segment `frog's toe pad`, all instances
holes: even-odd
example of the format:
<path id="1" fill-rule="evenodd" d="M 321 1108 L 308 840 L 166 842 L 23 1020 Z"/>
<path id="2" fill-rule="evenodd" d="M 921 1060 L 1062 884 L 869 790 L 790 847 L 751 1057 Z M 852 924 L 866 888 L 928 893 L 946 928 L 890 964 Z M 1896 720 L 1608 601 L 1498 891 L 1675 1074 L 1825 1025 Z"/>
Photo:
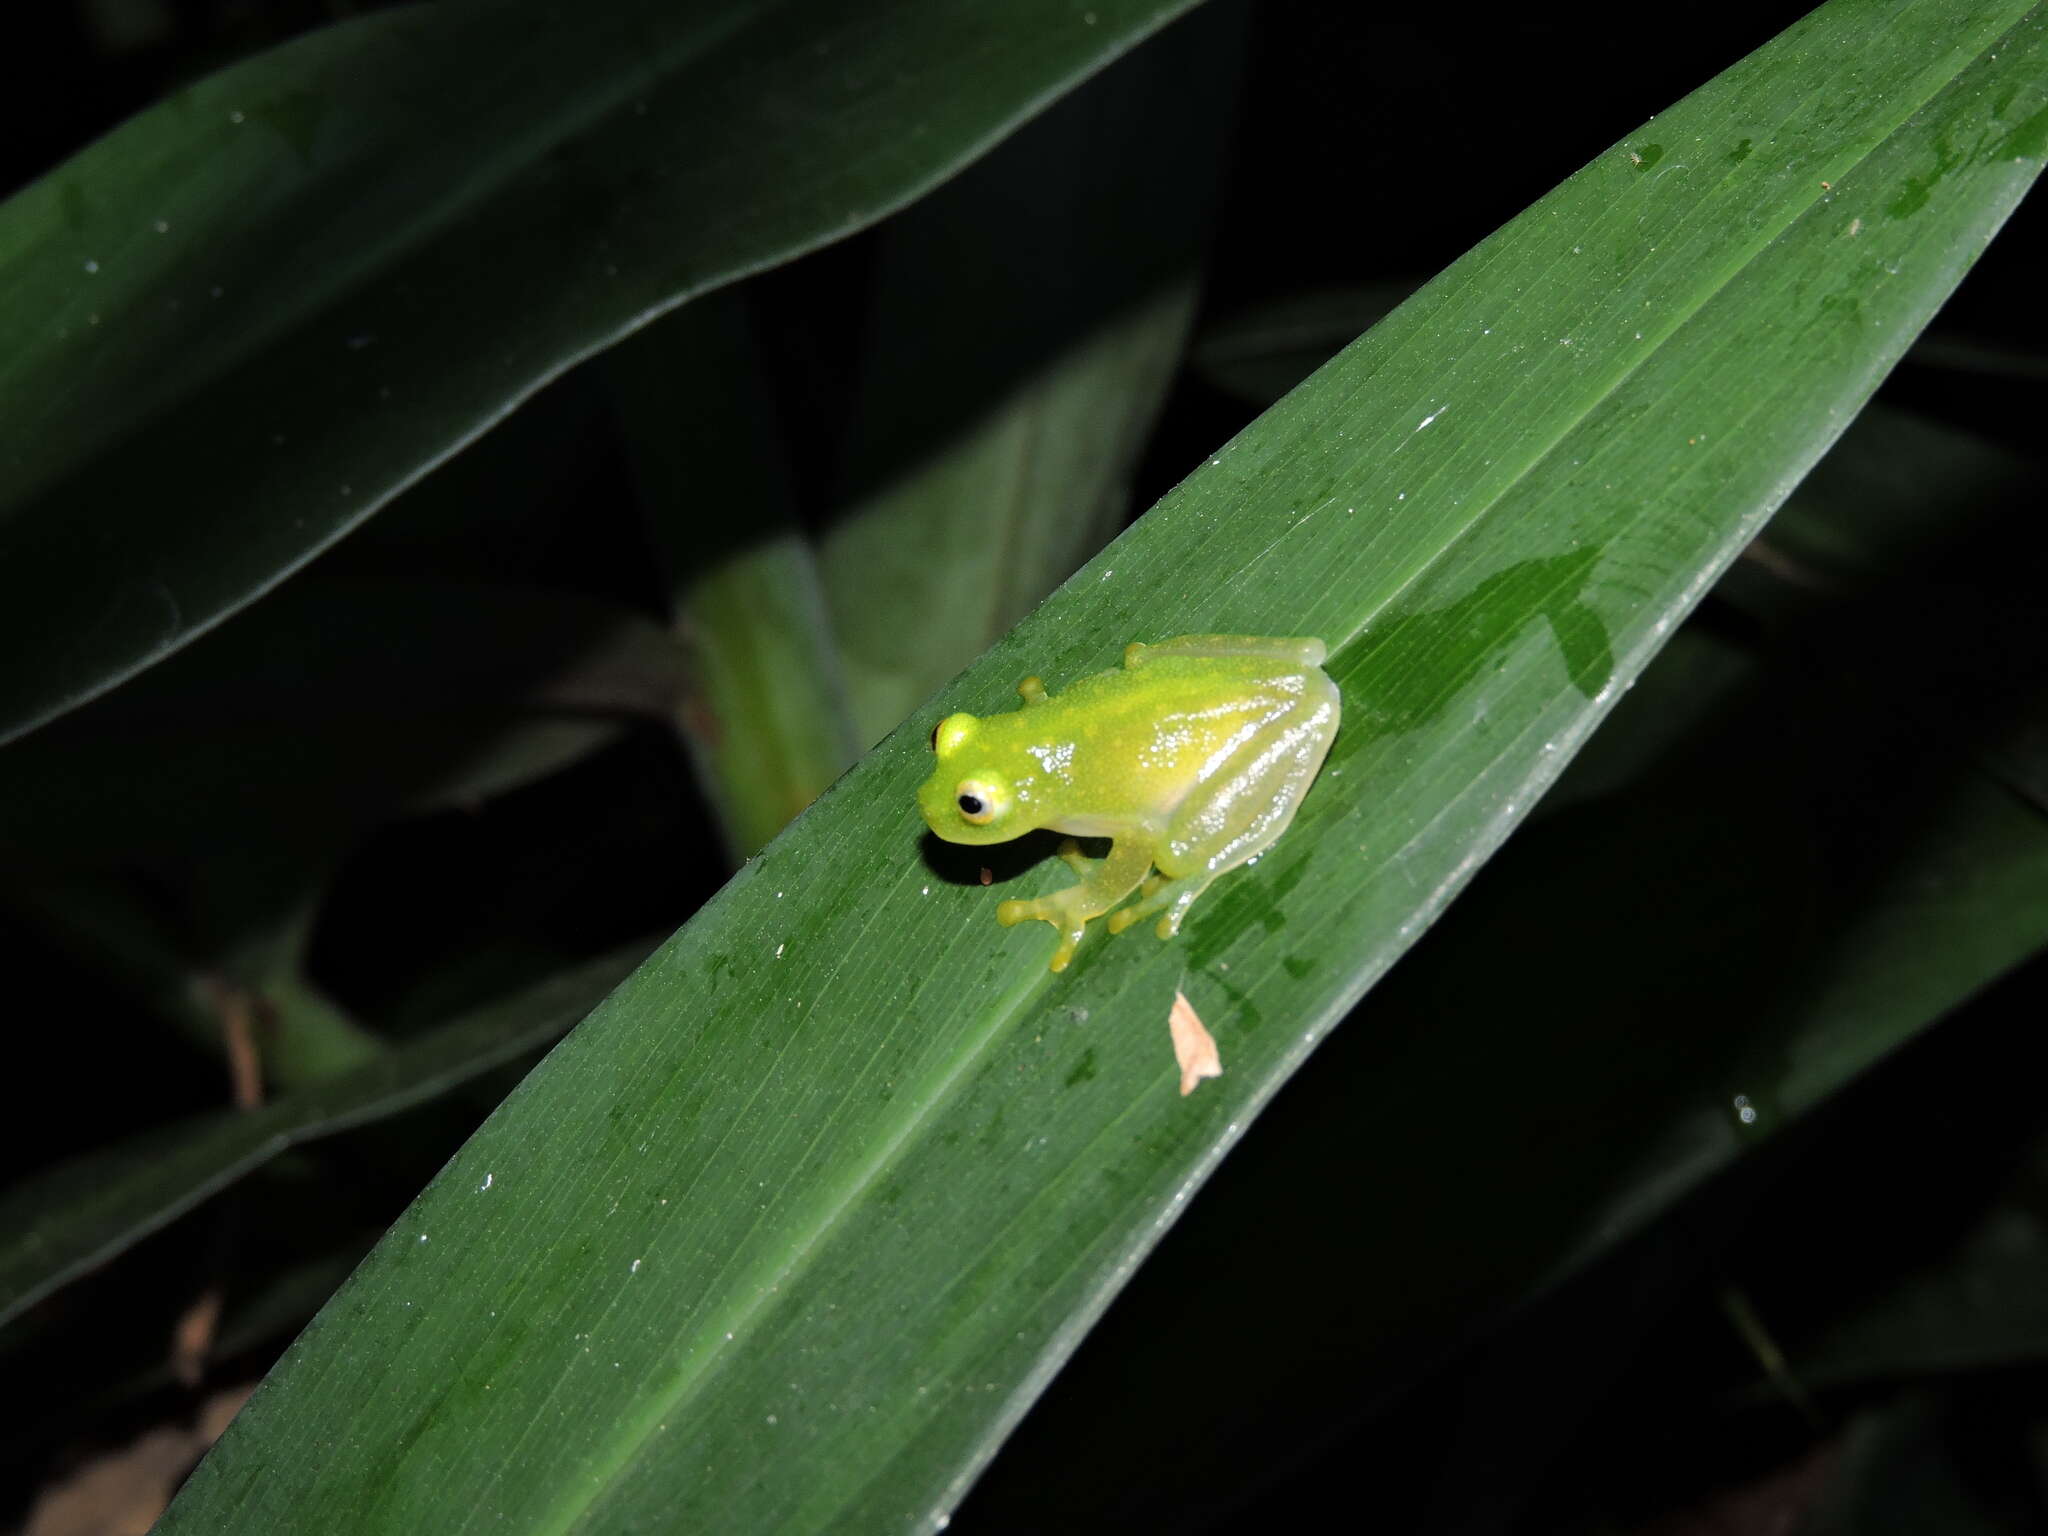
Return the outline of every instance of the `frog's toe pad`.
<path id="1" fill-rule="evenodd" d="M 1040 903 L 1034 900 L 1011 899 L 1002 901 L 997 907 L 996 918 L 999 924 L 1006 927 L 1015 926 L 1021 923 L 1045 917 L 1039 909 Z"/>
<path id="2" fill-rule="evenodd" d="M 1111 912 L 1106 921 L 1106 930 L 1112 934 L 1121 933 L 1140 919 L 1143 914 L 1134 907 Z"/>

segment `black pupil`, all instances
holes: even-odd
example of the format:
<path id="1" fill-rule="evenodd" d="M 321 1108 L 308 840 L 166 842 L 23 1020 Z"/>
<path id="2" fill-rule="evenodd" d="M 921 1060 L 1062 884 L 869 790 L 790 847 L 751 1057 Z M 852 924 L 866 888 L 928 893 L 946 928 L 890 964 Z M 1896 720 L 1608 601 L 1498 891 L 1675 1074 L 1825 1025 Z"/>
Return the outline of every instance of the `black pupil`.
<path id="1" fill-rule="evenodd" d="M 961 811 L 965 814 L 971 816 L 981 814 L 984 808 L 983 802 L 979 797 L 969 794 L 963 794 L 958 797 L 958 804 Z"/>

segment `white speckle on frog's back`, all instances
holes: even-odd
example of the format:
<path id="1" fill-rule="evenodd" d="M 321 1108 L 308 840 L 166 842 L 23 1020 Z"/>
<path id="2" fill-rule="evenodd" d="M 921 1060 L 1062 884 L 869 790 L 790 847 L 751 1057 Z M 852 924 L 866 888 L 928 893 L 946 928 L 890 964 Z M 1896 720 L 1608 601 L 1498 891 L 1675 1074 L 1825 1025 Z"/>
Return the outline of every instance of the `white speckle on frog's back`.
<path id="1" fill-rule="evenodd" d="M 1194 783 L 1206 784 L 1223 774 L 1237 753 L 1269 727 L 1284 718 L 1293 706 L 1282 702 L 1245 721 L 1220 742 L 1204 760 L 1195 777 Z"/>
<path id="2" fill-rule="evenodd" d="M 1151 733 L 1137 754 L 1137 765 L 1141 770 L 1171 772 L 1181 761 L 1183 755 L 1195 740 L 1195 731 L 1189 717 L 1184 715 L 1170 715 L 1154 722 Z"/>
<path id="3" fill-rule="evenodd" d="M 1072 784 L 1072 765 L 1076 744 L 1070 739 L 1045 744 L 1028 744 L 1024 750 L 1039 763 L 1042 770 L 1064 784 Z"/>

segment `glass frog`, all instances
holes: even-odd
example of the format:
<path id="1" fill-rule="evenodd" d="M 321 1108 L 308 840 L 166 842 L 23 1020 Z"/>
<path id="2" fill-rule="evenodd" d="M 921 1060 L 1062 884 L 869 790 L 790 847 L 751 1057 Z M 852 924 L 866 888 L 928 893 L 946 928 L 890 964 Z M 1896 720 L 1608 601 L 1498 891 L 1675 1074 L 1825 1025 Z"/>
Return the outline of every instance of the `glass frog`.
<path id="1" fill-rule="evenodd" d="M 1159 912 L 1158 935 L 1172 938 L 1193 901 L 1220 875 L 1258 856 L 1286 830 L 1339 729 L 1340 700 L 1336 686 L 1320 668 L 1327 650 L 1319 639 L 1194 635 L 1126 648 L 1123 668 L 1087 676 L 1055 696 L 1034 676 L 1021 681 L 1022 708 L 996 717 L 950 714 L 933 731 L 937 768 L 919 791 L 920 810 L 936 836 L 974 846 L 1002 842 L 1044 827 L 1070 835 L 1059 852 L 1083 880 L 1040 899 L 1003 901 L 995 914 L 1004 926 L 1043 919 L 1060 934 L 1050 968 L 1064 970 L 1093 918 L 1106 913 L 1112 934 Z M 1078 836 L 1113 840 L 1106 858 L 1089 860 L 1074 843 Z M 1137 902 L 1112 911 L 1135 891 Z"/>

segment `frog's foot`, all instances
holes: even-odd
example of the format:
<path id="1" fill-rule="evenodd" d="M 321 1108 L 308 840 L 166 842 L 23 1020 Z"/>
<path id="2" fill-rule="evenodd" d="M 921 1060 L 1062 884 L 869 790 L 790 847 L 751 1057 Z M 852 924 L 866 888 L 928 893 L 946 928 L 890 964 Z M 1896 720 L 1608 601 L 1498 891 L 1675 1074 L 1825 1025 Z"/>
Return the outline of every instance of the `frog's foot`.
<path id="1" fill-rule="evenodd" d="M 1216 877 L 1205 870 L 1197 874 L 1177 878 L 1156 874 L 1147 879 L 1140 890 L 1138 901 L 1111 914 L 1106 925 L 1110 933 L 1119 933 L 1138 922 L 1165 909 L 1156 929 L 1161 940 L 1175 936 L 1188 909 Z"/>
<path id="2" fill-rule="evenodd" d="M 1156 871 L 1147 876 L 1137 891 L 1138 900 L 1130 907 L 1110 913 L 1106 923 L 1107 930 L 1112 933 L 1120 933 L 1157 907 L 1151 904 L 1153 897 L 1173 878 Z"/>
<path id="3" fill-rule="evenodd" d="M 1088 917 L 1094 914 L 1081 909 L 1080 904 L 1069 899 L 1085 891 L 1086 887 L 1071 887 L 1044 898 L 1006 900 L 1000 903 L 996 911 L 997 922 L 1007 927 L 1034 920 L 1041 920 L 1050 923 L 1060 935 L 1060 942 L 1051 961 L 1051 969 L 1056 972 L 1064 970 L 1084 937 Z"/>

